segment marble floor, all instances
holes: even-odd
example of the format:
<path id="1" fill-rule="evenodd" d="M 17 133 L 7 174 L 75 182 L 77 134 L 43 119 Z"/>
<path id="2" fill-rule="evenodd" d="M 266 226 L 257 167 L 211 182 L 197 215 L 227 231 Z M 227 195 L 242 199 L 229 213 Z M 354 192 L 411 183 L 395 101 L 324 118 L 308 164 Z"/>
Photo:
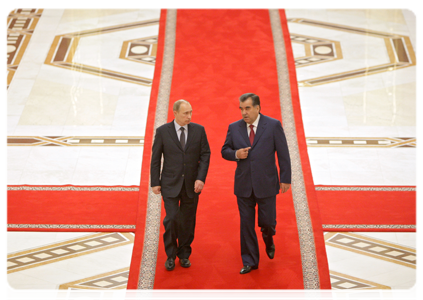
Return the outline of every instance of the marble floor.
<path id="1" fill-rule="evenodd" d="M 34 14 L 34 20 L 38 20 L 33 34 L 27 37 L 30 41 L 22 57 L 16 51 L 12 53 L 15 61 L 20 60 L 19 67 L 14 73 L 8 89 L 8 116 L 7 133 L 12 147 L 8 147 L 8 168 L 7 185 L 29 184 L 124 185 L 138 185 L 140 181 L 140 168 L 151 85 L 154 69 L 154 63 L 158 31 L 159 10 L 44 10 Z M 68 61 L 72 54 L 70 67 L 65 67 L 61 62 L 45 63 L 46 56 L 58 55 L 59 50 L 66 53 Z M 33 145 L 27 141 L 35 138 L 35 144 L 38 136 L 55 138 L 45 145 L 60 145 L 65 147 L 19 147 Z M 70 45 L 68 50 L 56 41 L 68 36 L 77 46 L 74 54 Z M 80 141 L 92 137 L 96 140 L 80 147 L 66 147 L 80 144 Z M 115 139 L 112 144 L 103 141 L 106 137 Z M 139 143 L 129 143 L 124 141 L 137 139 Z M 81 65 L 81 72 L 72 71 Z M 122 73 L 127 75 L 123 80 Z M 65 162 L 62 157 L 68 158 Z"/>
<path id="2" fill-rule="evenodd" d="M 154 68 L 160 13 L 158 9 L 30 9 L 12 11 L 8 20 L 7 163 L 7 185 L 139 185 L 147 114 Z M 416 178 L 416 17 L 410 10 L 286 9 L 296 63 L 302 113 L 314 183 L 320 185 L 416 186 Z M 125 289 L 134 236 L 128 233 L 97 233 L 7 232 L 8 273 L 7 280 L 13 289 Z M 333 289 L 410 289 L 416 281 L 416 233 L 376 232 L 347 233 L 339 239 L 334 233 L 326 232 L 325 239 Z M 371 243 L 373 252 L 359 247 Z M 351 246 L 354 239 L 359 246 Z"/>
<path id="3" fill-rule="evenodd" d="M 414 14 L 407 10 L 324 10 L 302 10 L 288 9 L 286 13 L 296 62 L 301 106 L 310 162 L 315 185 L 336 186 L 416 186 L 416 71 L 414 50 L 416 46 L 416 20 Z M 325 232 L 327 254 L 333 289 L 411 289 L 416 281 L 416 233 L 386 232 L 361 232 L 352 237 L 344 237 L 348 243 L 331 243 L 333 233 Z M 408 263 L 403 263 L 392 255 L 402 255 L 401 251 L 407 251 Z M 404 42 L 403 57 L 392 40 Z M 367 251 L 369 243 L 376 244 L 373 248 L 381 252 Z M 381 253 L 391 253 L 386 256 Z"/>
<path id="4" fill-rule="evenodd" d="M 49 232 L 39 233 L 15 232 L 8 235 L 8 281 L 10 286 L 14 288 L 35 289 L 93 289 L 106 288 L 121 289 L 126 287 L 133 244 L 133 233 L 81 233 L 63 232 L 59 233 Z"/>
<path id="5" fill-rule="evenodd" d="M 416 185 L 416 180 L 416 92 L 415 37 L 412 30 L 415 26 L 415 20 L 410 11 L 392 10 L 363 11 L 355 10 L 287 10 L 288 25 L 292 37 L 297 65 L 297 74 L 304 126 L 313 173 L 314 184 L 320 185 Z M 396 61 L 399 54 L 390 48 L 390 43 L 396 39 L 404 41 L 404 49 L 409 61 L 403 65 Z M 408 143 L 399 147 L 391 141 L 396 138 L 409 138 Z M 315 140 L 329 140 L 333 143 L 322 145 Z M 356 142 L 346 146 L 345 141 L 352 139 Z M 377 144 L 370 145 L 369 140 L 378 140 Z M 362 172 L 365 165 L 368 171 Z M 392 67 L 396 62 L 398 67 Z"/>

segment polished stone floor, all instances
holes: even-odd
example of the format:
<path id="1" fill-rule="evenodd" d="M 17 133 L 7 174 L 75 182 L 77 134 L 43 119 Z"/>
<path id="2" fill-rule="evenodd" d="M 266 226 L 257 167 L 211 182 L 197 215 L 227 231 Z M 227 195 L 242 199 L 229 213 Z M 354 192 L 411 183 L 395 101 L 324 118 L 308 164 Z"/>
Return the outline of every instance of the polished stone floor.
<path id="1" fill-rule="evenodd" d="M 27 29 L 23 37 L 10 32 L 8 40 L 7 136 L 7 185 L 138 185 L 140 180 L 143 146 L 157 41 L 160 9 L 99 9 L 43 9 L 11 12 L 20 15 L 9 31 Z M 416 19 L 412 12 L 405 10 L 286 9 L 296 63 L 302 113 L 314 183 L 320 185 L 416 186 L 416 68 L 415 64 L 416 32 Z M 8 271 L 7 280 L 13 289 L 125 289 L 132 251 L 133 236 L 123 233 L 104 237 L 99 233 L 7 232 Z M 392 248 L 391 254 L 381 255 L 346 247 L 341 248 L 331 241 L 332 233 L 325 233 L 326 244 L 333 289 L 410 289 L 416 281 L 416 234 L 395 232 L 363 232 L 343 238 L 360 240 L 358 244 L 375 243 L 374 249 Z M 64 246 L 76 248 L 73 257 L 66 256 Z M 397 258 L 402 250 L 408 254 L 401 260 Z M 110 247 L 98 245 L 104 242 L 114 243 Z M 87 246 L 97 246 L 88 251 Z M 11 261 L 18 256 L 21 261 Z"/>

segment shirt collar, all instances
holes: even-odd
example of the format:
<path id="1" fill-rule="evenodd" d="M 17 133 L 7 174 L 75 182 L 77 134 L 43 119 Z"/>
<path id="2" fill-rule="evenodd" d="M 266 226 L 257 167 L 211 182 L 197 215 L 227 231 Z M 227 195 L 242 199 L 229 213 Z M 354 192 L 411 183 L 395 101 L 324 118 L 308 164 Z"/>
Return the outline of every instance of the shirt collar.
<path id="1" fill-rule="evenodd" d="M 175 119 L 174 122 L 174 123 L 176 131 L 178 131 L 182 126 L 187 132 L 188 126 L 189 125 L 180 126 L 176 121 Z"/>
<path id="2" fill-rule="evenodd" d="M 254 121 L 252 125 L 257 128 L 258 126 L 259 121 L 260 117 L 260 113 L 259 113 L 255 121 Z M 246 123 L 247 127 L 247 129 L 250 125 L 251 124 Z"/>

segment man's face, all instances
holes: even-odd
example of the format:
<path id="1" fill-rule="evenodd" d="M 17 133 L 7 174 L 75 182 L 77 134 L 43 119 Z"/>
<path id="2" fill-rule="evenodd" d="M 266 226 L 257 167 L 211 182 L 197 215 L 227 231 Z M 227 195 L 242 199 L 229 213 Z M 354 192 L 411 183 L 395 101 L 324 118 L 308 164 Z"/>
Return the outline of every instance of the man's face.
<path id="1" fill-rule="evenodd" d="M 192 116 L 192 108 L 190 104 L 188 103 L 182 103 L 179 108 L 179 111 L 173 111 L 174 113 L 175 119 L 177 123 L 181 126 L 184 126 L 190 123 Z"/>
<path id="2" fill-rule="evenodd" d="M 253 124 L 255 120 L 256 120 L 258 116 L 260 111 L 260 107 L 259 105 L 255 106 L 253 106 L 252 100 L 253 99 L 249 98 L 243 102 L 240 102 L 240 108 L 242 116 L 244 121 L 249 124 Z"/>

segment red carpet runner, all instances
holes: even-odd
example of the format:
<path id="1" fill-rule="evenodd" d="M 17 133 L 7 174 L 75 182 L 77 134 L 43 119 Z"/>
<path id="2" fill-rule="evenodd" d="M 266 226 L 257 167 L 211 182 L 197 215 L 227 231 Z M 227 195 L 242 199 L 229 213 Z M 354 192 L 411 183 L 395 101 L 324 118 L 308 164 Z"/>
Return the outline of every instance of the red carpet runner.
<path id="1" fill-rule="evenodd" d="M 373 186 L 369 187 L 321 186 L 316 186 L 316 192 L 320 210 L 323 227 L 324 231 L 387 231 L 392 232 L 397 231 L 406 232 L 404 231 L 416 232 L 416 194 L 415 187 L 402 187 L 398 186 L 392 187 L 385 186 L 381 187 Z"/>
<path id="2" fill-rule="evenodd" d="M 154 289 L 252 289 L 304 289 L 304 268 L 300 248 L 299 235 L 291 191 L 287 194 L 278 196 L 278 220 L 276 240 L 276 258 L 271 261 L 265 256 L 263 243 L 260 239 L 261 255 L 260 269 L 242 277 L 238 273 L 241 267 L 239 239 L 239 216 L 233 189 L 235 163 L 224 161 L 219 153 L 225 137 L 228 124 L 239 119 L 238 96 L 246 92 L 254 92 L 261 96 L 263 114 L 282 120 L 279 99 L 280 84 L 276 68 L 274 44 L 268 10 L 178 10 L 176 33 L 176 48 L 170 102 L 183 98 L 191 102 L 194 110 L 193 122 L 205 125 L 212 152 L 211 165 L 205 189 L 200 198 L 198 213 L 196 236 L 193 246 L 192 265 L 191 269 L 184 269 L 179 266 L 171 273 L 164 270 L 165 255 L 160 235 Z M 161 75 L 166 11 L 162 10 L 157 59 L 147 123 L 140 190 L 136 187 L 111 187 L 43 186 L 43 191 L 29 185 L 26 191 L 20 186 L 8 186 L 8 230 L 69 231 L 136 231 L 128 288 L 137 288 L 143 248 L 150 159 L 158 85 Z M 336 191 L 314 190 L 302 123 L 294 64 L 285 15 L 281 10 L 280 17 L 287 52 L 293 110 L 307 198 L 313 232 L 320 284 L 319 288 L 330 288 L 326 257 L 321 226 L 334 225 L 334 228 L 323 228 L 328 231 L 373 231 L 416 231 L 412 229 L 382 228 L 378 225 L 415 225 L 415 191 L 382 192 L 378 191 Z M 366 225 L 362 228 L 353 226 L 341 228 L 345 225 Z M 168 120 L 172 120 L 172 112 L 170 107 Z M 372 230 L 368 224 L 377 225 Z M 365 196 L 357 198 L 357 192 Z M 350 205 L 339 205 L 346 202 Z"/>
<path id="3" fill-rule="evenodd" d="M 262 113 L 281 120 L 281 108 L 279 102 L 279 89 L 275 58 L 275 53 L 268 10 L 178 10 L 177 14 L 175 56 L 168 117 L 168 121 L 173 119 L 171 104 L 178 99 L 185 99 L 191 102 L 193 109 L 193 121 L 205 126 L 212 152 L 211 163 L 205 189 L 200 198 L 197 218 L 196 237 L 193 244 L 192 267 L 185 270 L 178 265 L 172 273 L 165 270 L 164 263 L 166 259 L 161 238 L 160 238 L 154 289 L 303 289 L 303 271 L 296 218 L 291 193 L 277 196 L 278 208 L 277 215 L 276 256 L 274 260 L 269 260 L 265 253 L 262 241 L 260 241 L 261 252 L 260 269 L 242 276 L 238 273 L 242 266 L 239 241 L 239 216 L 233 189 L 233 181 L 235 164 L 221 159 L 220 150 L 225 138 L 228 124 L 240 118 L 238 97 L 245 92 L 255 92 L 262 98 Z M 321 229 L 316 229 L 315 235 L 320 277 L 320 288 L 330 288 L 328 272 Z M 316 215 L 317 211 L 310 207 L 311 214 Z M 162 219 L 165 212 L 162 206 Z M 160 235 L 164 234 L 162 225 Z"/>
<path id="4" fill-rule="evenodd" d="M 138 186 L 129 187 L 125 186 L 98 186 L 94 187 L 66 185 L 56 186 L 31 186 L 9 186 L 7 212 L 9 225 L 8 230 L 13 231 L 97 231 L 134 231 L 136 221 L 139 190 Z M 146 214 L 141 211 L 137 213 L 140 218 Z"/>

